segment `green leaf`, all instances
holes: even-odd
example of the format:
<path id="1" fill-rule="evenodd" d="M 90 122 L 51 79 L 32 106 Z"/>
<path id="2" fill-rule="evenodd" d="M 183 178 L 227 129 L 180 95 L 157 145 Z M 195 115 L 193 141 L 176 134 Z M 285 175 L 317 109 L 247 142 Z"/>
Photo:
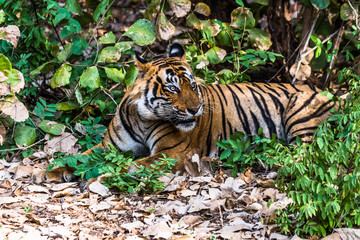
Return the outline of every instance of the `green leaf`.
<path id="1" fill-rule="evenodd" d="M 224 58 L 226 55 L 226 51 L 222 49 L 217 47 L 212 47 L 214 48 L 209 49 L 205 54 L 210 64 L 217 64 L 221 62 Z"/>
<path id="2" fill-rule="evenodd" d="M 324 146 L 324 142 L 322 138 L 317 138 L 317 142 L 320 149 L 322 149 Z"/>
<path id="3" fill-rule="evenodd" d="M 12 66 L 10 62 L 6 56 L 2 54 L 0 54 L 0 71 L 3 72 L 6 70 L 8 70 L 8 71 L 12 69 Z"/>
<path id="4" fill-rule="evenodd" d="M 73 43 L 71 47 L 70 54 L 81 55 L 83 55 L 83 52 L 87 49 L 88 45 L 87 41 L 83 38 L 78 36 L 75 36 L 73 39 Z"/>
<path id="5" fill-rule="evenodd" d="M 70 79 L 71 73 L 72 68 L 68 65 L 67 64 L 63 64 L 55 73 L 51 79 L 50 82 L 50 86 L 53 88 L 64 86 L 70 83 Z"/>
<path id="6" fill-rule="evenodd" d="M 81 30 L 81 26 L 79 22 L 77 20 L 73 19 L 69 19 L 68 24 L 72 26 L 73 28 L 74 26 L 75 32 L 75 33 L 79 33 Z"/>
<path id="7" fill-rule="evenodd" d="M 356 15 L 355 13 L 349 4 L 350 3 L 345 3 L 341 5 L 340 11 L 340 15 L 341 19 L 345 21 L 350 20 L 354 20 L 356 19 Z M 352 3 L 353 8 L 356 10 L 357 10 L 359 5 L 357 4 Z"/>
<path id="8" fill-rule="evenodd" d="M 315 8 L 319 10 L 322 10 L 328 7 L 330 3 L 330 0 L 310 0 L 310 1 Z"/>
<path id="9" fill-rule="evenodd" d="M 33 76 L 39 73 L 39 72 L 46 73 L 47 73 L 53 70 L 54 66 L 52 61 L 48 62 L 47 62 L 43 64 L 34 70 L 30 72 L 30 75 Z"/>
<path id="10" fill-rule="evenodd" d="M 240 7 L 232 11 L 231 16 L 231 22 L 230 26 L 240 29 L 249 29 L 254 28 L 255 24 L 255 20 L 252 13 L 249 9 L 242 7 Z"/>
<path id="11" fill-rule="evenodd" d="M 244 7 L 244 4 L 242 0 L 236 0 L 236 3 L 242 7 Z"/>
<path id="12" fill-rule="evenodd" d="M 105 36 L 100 37 L 99 42 L 99 43 L 104 44 L 112 44 L 116 42 L 116 40 L 115 35 L 111 32 L 109 32 L 104 35 Z"/>
<path id="13" fill-rule="evenodd" d="M 186 20 L 188 26 L 191 28 L 200 30 L 201 28 L 201 23 L 199 19 L 198 19 L 194 13 L 193 13 L 189 14 L 189 15 Z"/>
<path id="14" fill-rule="evenodd" d="M 66 60 L 68 58 L 71 51 L 72 45 L 72 43 L 66 43 L 64 49 L 61 51 L 59 53 L 57 57 L 60 62 L 62 62 Z"/>
<path id="15" fill-rule="evenodd" d="M 152 0 L 150 4 L 147 7 L 145 11 L 145 16 L 147 19 L 151 21 L 154 20 L 158 13 L 160 9 L 161 0 Z"/>
<path id="16" fill-rule="evenodd" d="M 120 42 L 116 44 L 115 43 L 115 47 L 121 52 L 124 52 L 130 49 L 131 49 L 132 45 L 133 47 L 133 42 L 131 41 L 123 41 L 121 42 Z"/>
<path id="17" fill-rule="evenodd" d="M 75 91 L 75 96 L 79 104 L 82 105 L 83 104 L 83 100 L 82 95 L 79 88 L 78 87 Z"/>
<path id="18" fill-rule="evenodd" d="M 80 8 L 79 1 L 77 0 L 67 0 L 66 3 L 65 7 L 71 12 L 74 13 L 81 15 L 82 13 L 81 6 Z"/>
<path id="19" fill-rule="evenodd" d="M 2 10 L 0 10 L 0 24 L 4 22 L 5 20 L 5 12 Z"/>
<path id="20" fill-rule="evenodd" d="M 337 167 L 332 166 L 329 170 L 330 170 L 330 177 L 333 179 L 331 180 L 335 180 L 337 176 L 338 172 L 338 171 Z"/>
<path id="21" fill-rule="evenodd" d="M 108 75 L 106 76 L 116 82 L 121 82 L 123 81 L 125 77 L 125 72 L 124 74 L 123 69 L 119 69 L 119 70 L 115 68 L 110 68 L 104 67 L 106 75 Z"/>
<path id="22" fill-rule="evenodd" d="M 102 49 L 98 57 L 98 62 L 102 62 L 113 63 L 117 62 L 120 58 L 121 56 L 121 52 L 115 47 L 110 46 L 108 47 L 104 47 L 106 48 Z"/>
<path id="23" fill-rule="evenodd" d="M 77 109 L 80 106 L 75 102 L 71 101 L 67 101 L 67 102 L 56 103 L 56 108 L 57 110 L 66 111 Z"/>
<path id="24" fill-rule="evenodd" d="M 81 86 L 85 87 L 89 87 L 92 90 L 94 90 L 100 87 L 100 78 L 98 70 L 96 66 L 93 66 L 84 71 L 80 77 L 80 82 Z"/>
<path id="25" fill-rule="evenodd" d="M 42 120 L 38 126 L 40 129 L 47 133 L 49 133 L 53 135 L 61 135 L 65 130 L 65 125 L 52 121 L 46 120 Z"/>
<path id="26" fill-rule="evenodd" d="M 35 142 L 36 138 L 36 133 L 35 128 L 28 126 L 17 126 L 14 131 L 14 139 L 17 146 L 21 147 L 25 147 L 29 146 Z"/>
<path id="27" fill-rule="evenodd" d="M 250 43 L 254 46 L 261 50 L 268 50 L 272 44 L 272 43 L 268 35 L 265 31 L 262 30 L 257 28 L 252 28 L 254 29 L 249 29 L 247 30 L 249 34 Z"/>
<path id="28" fill-rule="evenodd" d="M 135 22 L 123 35 L 128 37 L 132 39 L 135 43 L 141 46 L 148 45 L 152 43 L 156 38 L 155 31 L 153 24 L 149 21 L 145 19 L 140 19 Z"/>
<path id="29" fill-rule="evenodd" d="M 201 3 L 197 3 L 195 7 L 194 12 L 196 12 L 205 16 L 209 16 L 211 13 L 210 7 L 207 4 L 200 2 Z"/>
<path id="30" fill-rule="evenodd" d="M 104 15 L 106 10 L 110 3 L 110 0 L 102 0 L 98 5 L 95 10 L 94 12 L 93 19 L 97 22 L 99 17 L 101 16 L 99 15 Z"/>
<path id="31" fill-rule="evenodd" d="M 268 0 L 254 0 L 254 2 L 265 6 L 268 6 L 269 2 L 268 4 Z"/>
<path id="32" fill-rule="evenodd" d="M 69 19 L 71 16 L 71 14 L 64 8 L 59 8 L 54 20 L 54 25 L 56 26 L 61 20 L 65 19 Z"/>
<path id="33" fill-rule="evenodd" d="M 138 69 L 134 66 L 136 65 L 131 65 L 127 70 L 124 81 L 127 87 L 131 86 L 135 81 L 136 80 L 138 73 Z"/>

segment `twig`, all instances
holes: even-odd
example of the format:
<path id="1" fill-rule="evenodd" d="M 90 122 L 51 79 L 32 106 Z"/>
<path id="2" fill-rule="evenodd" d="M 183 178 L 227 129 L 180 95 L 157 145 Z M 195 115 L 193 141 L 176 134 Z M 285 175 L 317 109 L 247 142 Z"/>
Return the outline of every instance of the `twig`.
<path id="1" fill-rule="evenodd" d="M 18 150 L 26 150 L 36 145 L 45 140 L 47 139 L 44 138 L 40 140 L 39 141 L 32 144 L 26 147 L 21 147 L 17 148 L 7 149 L 0 150 L 0 152 L 4 152 Z"/>
<path id="2" fill-rule="evenodd" d="M 82 105 L 83 107 L 82 111 L 73 119 L 71 120 L 70 124 L 74 122 L 77 118 L 81 116 L 87 107 L 87 105 L 88 107 L 95 98 L 101 91 L 99 90 L 93 95 L 92 96 L 90 100 L 90 101 L 85 104 Z"/>
<path id="3" fill-rule="evenodd" d="M 300 53 L 300 55 L 298 59 L 297 60 L 297 64 L 296 68 L 291 84 L 295 84 L 294 83 L 296 79 L 297 74 L 300 68 L 300 66 L 304 57 L 303 54 L 306 50 L 308 46 L 310 38 L 314 29 L 316 23 L 319 16 L 319 14 L 317 14 L 316 18 L 315 18 L 308 34 L 305 42 L 303 50 Z"/>
<path id="4" fill-rule="evenodd" d="M 283 69 L 283 68 L 287 66 L 287 65 L 285 62 L 282 67 L 269 79 L 266 82 L 268 83 L 274 79 Z M 301 42 L 298 46 L 290 56 L 287 60 L 289 61 L 291 58 L 292 60 L 292 58 L 299 49 L 301 46 Z"/>
<path id="5" fill-rule="evenodd" d="M 328 41 L 339 32 L 341 28 L 337 30 L 329 36 L 322 41 L 322 45 L 323 44 Z M 304 58 L 306 56 L 318 48 L 317 44 L 316 46 L 308 50 L 307 52 L 303 53 Z"/>
<path id="6" fill-rule="evenodd" d="M 111 98 L 111 99 L 115 104 L 118 108 L 118 105 L 111 95 L 103 88 L 100 89 L 107 95 L 107 96 Z"/>
<path id="7" fill-rule="evenodd" d="M 64 49 L 65 49 L 64 43 L 62 41 L 60 37 L 54 24 L 53 23 L 52 21 L 51 23 L 52 27 L 53 27 L 56 34 L 59 40 L 59 41 Z"/>
<path id="8" fill-rule="evenodd" d="M 356 28 L 360 31 L 359 16 L 356 10 L 352 5 L 349 0 L 348 1 L 349 6 L 352 8 L 352 9 L 355 15 L 355 20 Z"/>
<path id="9" fill-rule="evenodd" d="M 223 228 L 224 226 L 223 215 L 221 210 L 221 206 L 219 204 L 218 209 L 219 209 L 220 221 Z"/>
<path id="10" fill-rule="evenodd" d="M 96 32 L 98 27 L 103 20 L 107 12 L 113 4 L 114 4 L 115 0 L 113 0 L 107 8 L 104 13 L 100 20 L 97 23 L 97 24 L 93 30 L 93 33 L 88 42 L 88 46 L 89 46 L 92 39 L 93 38 L 94 38 Z"/>
<path id="11" fill-rule="evenodd" d="M 336 53 L 332 55 L 331 60 L 329 66 L 329 71 L 326 72 L 326 76 L 325 79 L 323 87 L 324 86 L 326 86 L 331 72 L 334 64 L 335 55 L 337 55 L 337 53 Z M 340 38 L 342 34 L 343 31 L 342 30 L 344 21 L 343 23 L 342 21 L 340 29 L 338 30 L 339 32 L 337 36 L 336 41 L 334 47 L 334 51 L 339 48 Z"/>

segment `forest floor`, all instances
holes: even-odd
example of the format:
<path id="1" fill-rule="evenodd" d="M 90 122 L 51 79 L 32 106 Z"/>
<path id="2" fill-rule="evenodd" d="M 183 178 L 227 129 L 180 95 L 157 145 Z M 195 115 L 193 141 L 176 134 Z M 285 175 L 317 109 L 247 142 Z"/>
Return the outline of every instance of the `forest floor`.
<path id="1" fill-rule="evenodd" d="M 42 151 L 22 160 L 15 158 L 10 162 L 0 159 L 0 239 L 16 240 L 21 239 L 33 240 L 52 239 L 179 239 L 265 239 L 282 240 L 286 239 L 299 240 L 298 236 L 288 237 L 280 234 L 280 228 L 274 224 L 275 209 L 284 208 L 290 201 L 284 193 L 280 193 L 274 186 L 274 180 L 277 172 L 253 173 L 250 168 L 239 174 L 237 178 L 230 177 L 228 173 L 222 171 L 197 177 L 192 177 L 187 173 L 180 175 L 171 174 L 162 178 L 166 187 L 163 191 L 149 195 L 129 194 L 123 194 L 109 189 L 98 181 L 87 182 L 47 183 L 36 183 L 32 175 L 44 170 L 48 163 Z M 343 239 L 336 233 L 338 237 L 326 239 Z"/>
<path id="2" fill-rule="evenodd" d="M 4 160 L 0 160 L 0 239 L 134 239 L 291 239 L 279 233 L 280 228 L 271 223 L 274 219 L 274 209 L 285 207 L 289 202 L 285 195 L 274 188 L 274 180 L 276 172 L 259 173 L 255 174 L 249 169 L 235 178 L 229 177 L 227 173 L 221 171 L 211 175 L 192 177 L 188 174 L 180 175 L 171 174 L 161 179 L 167 185 L 163 191 L 149 195 L 129 194 L 121 194 L 104 186 L 98 180 L 91 183 L 78 182 L 58 183 L 37 183 L 32 179 L 33 174 L 46 168 L 47 160 L 42 159 L 43 153 L 40 152 L 22 160 L 15 158 L 10 162 Z M 268 207 L 268 201 L 273 203 Z"/>

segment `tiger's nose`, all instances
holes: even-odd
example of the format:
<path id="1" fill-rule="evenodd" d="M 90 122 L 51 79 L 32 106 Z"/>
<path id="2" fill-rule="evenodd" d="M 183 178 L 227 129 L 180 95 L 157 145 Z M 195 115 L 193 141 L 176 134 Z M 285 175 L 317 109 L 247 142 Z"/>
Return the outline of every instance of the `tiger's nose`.
<path id="1" fill-rule="evenodd" d="M 189 113 L 194 115 L 199 111 L 200 107 L 194 107 L 192 108 L 188 108 L 187 110 Z"/>

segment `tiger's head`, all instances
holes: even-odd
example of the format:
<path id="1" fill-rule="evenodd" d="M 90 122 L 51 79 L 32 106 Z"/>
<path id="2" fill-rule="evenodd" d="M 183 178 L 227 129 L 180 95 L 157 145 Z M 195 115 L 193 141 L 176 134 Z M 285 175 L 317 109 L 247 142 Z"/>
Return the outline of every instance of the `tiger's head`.
<path id="1" fill-rule="evenodd" d="M 203 101 L 201 91 L 193 75 L 190 67 L 186 62 L 185 52 L 180 44 L 173 44 L 170 49 L 170 53 L 168 58 L 162 58 L 148 63 L 138 52 L 135 52 L 135 61 L 139 71 L 139 75 L 131 91 L 136 97 L 135 103 L 140 116 L 145 119 L 150 120 L 163 120 L 172 122 L 176 128 L 182 131 L 190 131 L 195 127 L 196 123 L 195 118 L 203 113 Z"/>

